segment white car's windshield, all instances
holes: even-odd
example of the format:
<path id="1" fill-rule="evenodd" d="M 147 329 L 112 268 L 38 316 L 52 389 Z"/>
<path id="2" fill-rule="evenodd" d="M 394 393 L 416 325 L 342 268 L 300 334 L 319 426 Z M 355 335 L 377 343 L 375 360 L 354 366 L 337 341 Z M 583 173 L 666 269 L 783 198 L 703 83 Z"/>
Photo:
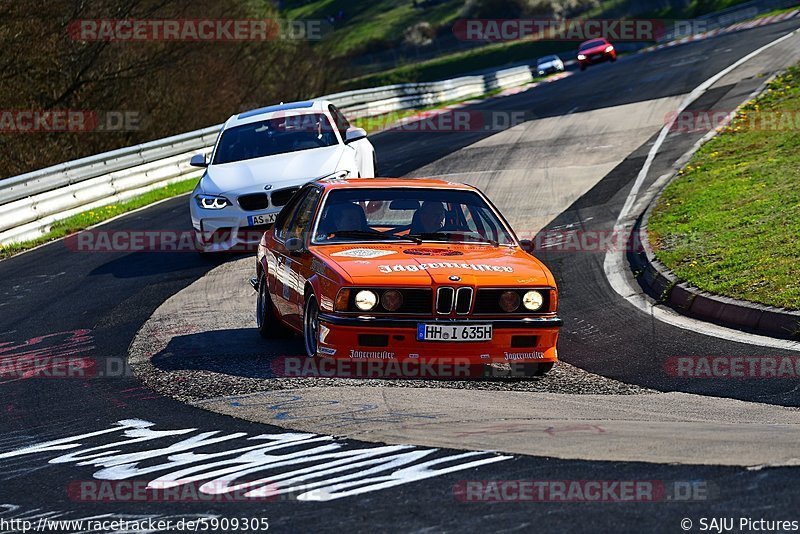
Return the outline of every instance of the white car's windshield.
<path id="1" fill-rule="evenodd" d="M 325 114 L 292 114 L 230 128 L 224 131 L 220 139 L 213 163 L 221 164 L 303 150 L 331 146 L 338 143 L 334 130 Z"/>
<path id="2" fill-rule="evenodd" d="M 378 189 L 355 188 L 337 190 L 330 192 L 315 228 L 314 243 L 318 244 L 373 241 L 398 240 L 483 243 L 493 245 L 509 245 L 514 243 L 511 233 L 482 197 L 475 192 L 463 190 L 408 188 L 390 188 Z"/>

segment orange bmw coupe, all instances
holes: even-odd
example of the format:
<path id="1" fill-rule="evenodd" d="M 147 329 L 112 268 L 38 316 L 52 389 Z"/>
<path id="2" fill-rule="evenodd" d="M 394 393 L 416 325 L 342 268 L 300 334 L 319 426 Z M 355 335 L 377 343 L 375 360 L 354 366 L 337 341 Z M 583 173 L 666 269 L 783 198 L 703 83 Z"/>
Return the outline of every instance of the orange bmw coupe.
<path id="1" fill-rule="evenodd" d="M 264 234 L 258 249 L 255 277 L 250 281 L 257 292 L 257 326 L 263 337 L 271 338 L 290 330 L 302 335 L 308 357 L 320 358 L 423 362 L 436 358 L 458 358 L 478 366 L 510 364 L 527 376 L 547 374 L 557 360 L 557 340 L 562 321 L 557 315 L 558 293 L 554 277 L 544 264 L 531 254 L 531 242 L 519 241 L 501 214 L 479 190 L 467 185 L 431 179 L 370 179 L 326 179 L 305 184 L 278 214 L 275 225 Z"/>

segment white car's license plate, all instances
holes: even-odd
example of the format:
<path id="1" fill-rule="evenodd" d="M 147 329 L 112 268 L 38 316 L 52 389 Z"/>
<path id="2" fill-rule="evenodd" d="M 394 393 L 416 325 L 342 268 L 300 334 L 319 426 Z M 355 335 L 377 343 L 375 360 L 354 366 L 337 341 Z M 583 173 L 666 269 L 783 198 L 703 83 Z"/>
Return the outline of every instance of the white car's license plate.
<path id="1" fill-rule="evenodd" d="M 248 216 L 248 225 L 253 226 L 269 224 L 273 224 L 276 219 L 277 213 L 271 213 L 267 214 Z"/>
<path id="2" fill-rule="evenodd" d="M 441 341 L 464 342 L 477 342 L 488 341 L 492 340 L 493 328 L 491 324 L 427 324 L 419 323 L 417 331 L 417 341 Z"/>

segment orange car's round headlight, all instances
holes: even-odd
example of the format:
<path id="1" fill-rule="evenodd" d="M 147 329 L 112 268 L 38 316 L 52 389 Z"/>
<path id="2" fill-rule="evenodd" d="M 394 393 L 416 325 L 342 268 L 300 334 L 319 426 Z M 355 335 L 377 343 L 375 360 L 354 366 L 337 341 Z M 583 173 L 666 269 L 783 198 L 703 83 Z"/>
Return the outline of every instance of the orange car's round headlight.
<path id="1" fill-rule="evenodd" d="M 361 290 L 356 294 L 355 299 L 355 304 L 358 309 L 362 311 L 368 311 L 373 309 L 377 304 L 378 300 L 377 296 L 373 291 L 367 290 Z"/>
<path id="2" fill-rule="evenodd" d="M 520 297 L 518 293 L 514 291 L 504 291 L 500 297 L 499 304 L 502 310 L 509 313 L 516 311 L 520 305 Z"/>
<path id="3" fill-rule="evenodd" d="M 381 304 L 385 310 L 391 312 L 395 312 L 402 306 L 403 302 L 403 296 L 399 291 L 395 290 L 388 290 L 383 293 L 381 297 Z"/>
<path id="4" fill-rule="evenodd" d="M 523 304 L 526 309 L 530 311 L 537 311 L 543 306 L 544 302 L 544 298 L 543 294 L 539 291 L 535 290 L 529 290 L 523 297 Z"/>

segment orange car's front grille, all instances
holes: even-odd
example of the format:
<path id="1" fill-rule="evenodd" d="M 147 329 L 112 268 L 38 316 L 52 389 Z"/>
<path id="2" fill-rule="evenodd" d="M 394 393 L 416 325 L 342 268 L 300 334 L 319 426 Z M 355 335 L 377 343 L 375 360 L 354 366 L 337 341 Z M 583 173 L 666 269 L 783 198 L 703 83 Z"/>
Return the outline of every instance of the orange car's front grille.
<path id="1" fill-rule="evenodd" d="M 471 287 L 461 287 L 456 290 L 456 300 L 455 307 L 457 315 L 468 315 L 472 306 L 473 290 Z"/>
<path id="2" fill-rule="evenodd" d="M 441 287 L 437 289 L 436 298 L 436 310 L 439 315 L 448 315 L 452 312 L 454 301 L 455 290 L 451 287 Z"/>
<path id="3" fill-rule="evenodd" d="M 439 315 L 451 315 L 454 310 L 457 315 L 468 315 L 472 307 L 473 293 L 473 288 L 469 287 L 454 287 L 444 286 L 439 287 L 436 294 L 437 298 L 435 306 L 436 310 Z"/>

